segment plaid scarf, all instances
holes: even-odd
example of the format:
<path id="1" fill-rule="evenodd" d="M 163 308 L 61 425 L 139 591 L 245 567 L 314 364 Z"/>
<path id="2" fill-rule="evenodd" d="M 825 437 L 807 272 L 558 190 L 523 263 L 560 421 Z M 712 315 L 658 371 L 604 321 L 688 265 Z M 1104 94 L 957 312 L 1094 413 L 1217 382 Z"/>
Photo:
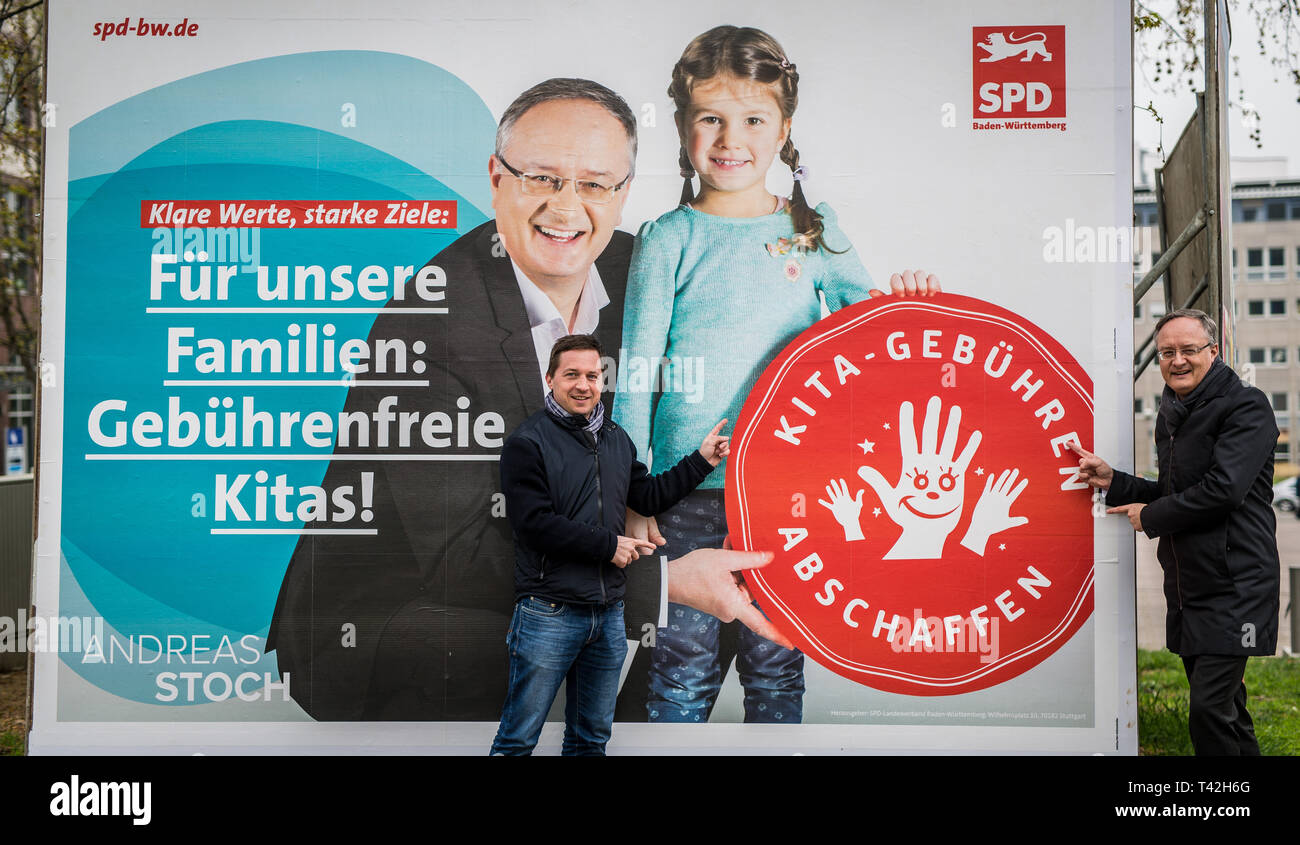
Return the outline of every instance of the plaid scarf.
<path id="1" fill-rule="evenodd" d="M 589 417 L 571 414 L 566 410 L 555 400 L 553 392 L 548 392 L 545 398 L 545 406 L 549 415 L 563 426 L 576 430 L 587 430 L 594 438 L 603 424 L 605 413 L 603 403 L 598 400 L 593 411 Z"/>

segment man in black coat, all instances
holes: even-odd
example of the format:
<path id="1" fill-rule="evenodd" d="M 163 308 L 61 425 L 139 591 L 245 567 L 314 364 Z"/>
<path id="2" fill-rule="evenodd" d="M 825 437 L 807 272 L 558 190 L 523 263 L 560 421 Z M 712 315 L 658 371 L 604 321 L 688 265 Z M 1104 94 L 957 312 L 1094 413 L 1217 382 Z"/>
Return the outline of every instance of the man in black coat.
<path id="1" fill-rule="evenodd" d="M 1218 356 L 1217 326 L 1206 313 L 1184 308 L 1167 314 L 1157 325 L 1157 354 L 1166 384 L 1155 432 L 1159 469 L 1158 482 L 1147 481 L 1116 470 L 1078 446 L 1080 474 L 1095 487 L 1105 490 L 1109 513 L 1125 513 L 1134 528 L 1159 539 L 1158 554 L 1165 576 L 1167 647 L 1182 656 L 1190 687 L 1189 729 L 1197 755 L 1259 755 L 1259 749 L 1246 705 L 1245 668 L 1248 655 L 1272 655 L 1277 645 L 1280 573 L 1272 498 L 1273 454 L 1279 432 L 1270 403 L 1261 391 L 1245 384 Z"/>
<path id="2" fill-rule="evenodd" d="M 523 92 L 503 115 L 488 168 L 496 220 L 466 233 L 430 261 L 445 273 L 445 314 L 429 314 L 417 288 L 429 283 L 417 275 L 375 321 L 368 344 L 400 338 L 412 354 L 406 371 L 429 384 L 397 387 L 357 384 L 347 394 L 343 412 L 373 421 L 374 432 L 363 444 L 360 430 L 341 437 L 322 486 L 327 490 L 373 478 L 373 505 L 343 527 L 370 534 L 303 535 L 287 568 L 267 638 L 294 699 L 317 720 L 496 721 L 506 690 L 505 636 L 513 606 L 513 546 L 496 464 L 505 435 L 543 406 L 546 358 L 554 338 L 577 330 L 595 334 L 609 351 L 620 349 L 623 298 L 633 238 L 617 230 L 636 158 L 635 118 L 618 94 L 587 80 L 555 79 Z M 778 637 L 730 573 L 771 559 L 756 553 L 707 550 L 668 563 L 670 598 L 718 615 L 718 609 Z M 656 560 L 630 568 L 626 615 L 629 639 L 654 630 L 659 616 L 661 570 Z"/>
<path id="3" fill-rule="evenodd" d="M 562 752 L 567 756 L 603 756 L 611 735 L 620 673 L 626 654 L 624 603 L 627 567 L 643 555 L 653 554 L 656 544 L 624 535 L 626 511 L 659 514 L 686 496 L 729 454 L 729 438 L 720 434 L 723 420 L 704 439 L 699 450 L 686 456 L 671 469 L 651 478 L 623 428 L 606 417 L 601 398 L 601 346 L 592 335 L 572 335 L 555 342 L 546 377 L 550 390 L 544 408 L 509 435 L 501 455 L 501 477 L 516 543 L 515 605 L 508 641 L 510 684 L 492 754 L 531 755 L 561 683 L 566 687 L 565 731 Z"/>

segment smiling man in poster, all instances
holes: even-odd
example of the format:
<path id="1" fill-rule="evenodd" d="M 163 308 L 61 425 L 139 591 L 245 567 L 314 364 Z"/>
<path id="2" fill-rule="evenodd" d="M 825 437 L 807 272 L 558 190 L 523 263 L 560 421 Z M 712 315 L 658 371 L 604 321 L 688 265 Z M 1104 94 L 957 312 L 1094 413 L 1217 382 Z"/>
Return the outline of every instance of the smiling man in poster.
<path id="1" fill-rule="evenodd" d="M 551 344 L 571 332 L 595 333 L 609 349 L 618 349 L 631 237 L 616 230 L 634 173 L 637 123 L 623 99 L 597 82 L 554 78 L 524 91 L 503 114 L 488 169 L 496 219 L 464 235 L 429 262 L 443 269 L 455 294 L 456 320 L 431 320 L 418 311 L 418 296 L 395 297 L 372 327 L 371 338 L 404 338 L 423 349 L 414 369 L 431 377 L 419 400 L 461 419 L 452 460 L 420 460 L 437 450 L 418 439 L 400 460 L 386 460 L 379 449 L 343 449 L 331 464 L 324 488 L 364 470 L 375 474 L 373 518 L 359 524 L 378 528 L 378 535 L 303 536 L 285 575 L 268 640 L 294 697 L 314 718 L 325 720 L 489 720 L 499 717 L 508 675 L 502 643 L 513 607 L 514 551 L 494 460 L 505 434 L 543 406 Z M 748 601 L 730 572 L 764 564 L 762 554 L 715 549 L 686 554 L 662 568 L 655 559 L 633 567 L 626 616 L 628 639 L 638 640 L 659 619 L 660 578 L 675 601 L 740 619 L 771 634 L 770 624 Z M 371 411 L 384 405 L 389 388 L 358 386 L 349 391 L 345 411 Z"/>

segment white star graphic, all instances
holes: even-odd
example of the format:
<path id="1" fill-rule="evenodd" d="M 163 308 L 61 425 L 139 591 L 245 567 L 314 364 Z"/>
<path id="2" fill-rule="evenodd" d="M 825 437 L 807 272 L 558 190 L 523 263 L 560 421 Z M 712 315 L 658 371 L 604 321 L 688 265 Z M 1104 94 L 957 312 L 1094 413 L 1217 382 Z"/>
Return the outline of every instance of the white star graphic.
<path id="1" fill-rule="evenodd" d="M 1005 551 L 1007 549 L 1006 548 L 1005 544 L 999 544 L 999 550 Z"/>
<path id="2" fill-rule="evenodd" d="M 875 444 L 868 439 L 864 439 L 862 443 L 857 444 L 863 449 L 864 453 L 869 453 L 873 452 Z"/>
<path id="3" fill-rule="evenodd" d="M 977 468 L 975 471 L 975 474 L 981 476 L 984 474 L 984 470 L 982 466 Z"/>
<path id="4" fill-rule="evenodd" d="M 886 422 L 885 424 L 884 422 L 883 428 L 886 430 L 890 430 L 891 426 L 890 427 L 890 423 Z"/>
<path id="5" fill-rule="evenodd" d="M 882 514 L 881 508 L 877 507 L 873 509 L 873 516 L 877 517 Z"/>

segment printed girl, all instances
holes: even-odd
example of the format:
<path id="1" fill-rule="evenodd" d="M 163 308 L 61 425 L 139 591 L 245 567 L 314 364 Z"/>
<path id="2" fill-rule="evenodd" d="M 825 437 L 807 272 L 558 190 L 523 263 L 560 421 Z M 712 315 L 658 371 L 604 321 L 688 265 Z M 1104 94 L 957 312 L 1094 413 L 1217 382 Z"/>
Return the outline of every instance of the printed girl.
<path id="1" fill-rule="evenodd" d="M 673 71 L 669 94 L 675 103 L 684 189 L 680 206 L 641 228 L 631 266 L 625 309 L 624 336 L 627 357 L 614 415 L 631 435 L 640 455 L 674 456 L 696 446 L 684 440 L 721 417 L 734 421 L 761 372 L 792 339 L 822 317 L 821 300 L 832 310 L 879 294 L 828 205 L 808 206 L 802 186 L 809 176 L 790 135 L 800 76 L 775 39 L 757 29 L 720 26 L 689 43 Z M 667 628 L 660 628 L 652 651 L 647 712 L 650 721 L 707 722 L 733 655 L 744 690 L 745 722 L 798 722 L 802 720 L 803 654 L 688 606 L 670 602 Z M 722 547 L 727 534 L 723 501 L 724 473 L 715 473 L 684 501 L 658 518 L 670 558 L 696 549 Z M 764 179 L 777 155 L 793 172 L 794 188 L 789 200 L 769 193 Z M 919 271 L 895 275 L 890 282 L 895 293 L 938 292 L 938 280 Z M 699 193 L 693 190 L 692 177 L 699 174 Z"/>

